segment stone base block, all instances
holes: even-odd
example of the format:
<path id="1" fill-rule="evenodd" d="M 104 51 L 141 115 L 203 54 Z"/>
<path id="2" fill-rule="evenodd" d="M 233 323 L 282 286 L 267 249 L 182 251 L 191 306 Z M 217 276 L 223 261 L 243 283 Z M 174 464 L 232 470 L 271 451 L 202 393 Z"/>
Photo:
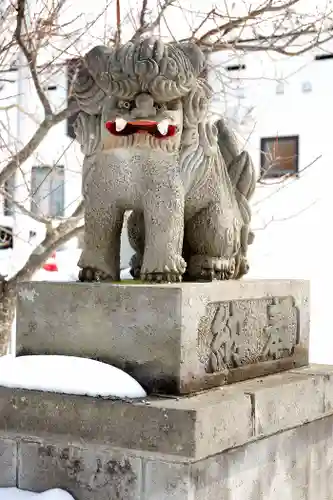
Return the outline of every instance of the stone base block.
<path id="1" fill-rule="evenodd" d="M 332 500 L 333 466 L 333 367 L 311 366 L 208 391 L 203 394 L 185 397 L 165 398 L 151 397 L 144 401 L 102 401 L 91 398 L 4 389 L 0 390 L 0 486 L 9 485 L 11 478 L 1 475 L 4 467 L 8 467 L 20 488 L 39 492 L 49 488 L 60 487 L 70 492 L 76 500 L 205 500 L 209 499 L 248 500 L 280 500 L 281 495 L 288 500 Z"/>
<path id="2" fill-rule="evenodd" d="M 309 323 L 308 282 L 293 280 L 267 280 L 247 281 L 239 281 L 170 285 L 128 285 L 69 283 L 25 283 L 20 286 L 18 297 L 17 332 L 17 354 L 61 354 L 82 356 L 102 360 L 124 369 L 140 382 L 150 392 L 184 394 L 306 365 L 308 360 Z"/>
<path id="3" fill-rule="evenodd" d="M 19 458 L 20 470 L 17 484 L 23 489 L 41 492 L 52 487 L 61 487 L 71 493 L 76 500 L 209 500 L 281 500 L 281 497 L 290 500 L 332 500 L 333 464 L 333 439 L 332 435 L 333 417 L 331 416 L 241 447 L 195 463 L 177 463 L 149 457 L 141 458 L 121 453 L 106 447 L 97 447 L 77 445 L 69 445 L 59 442 L 55 444 L 49 440 L 19 441 Z"/>

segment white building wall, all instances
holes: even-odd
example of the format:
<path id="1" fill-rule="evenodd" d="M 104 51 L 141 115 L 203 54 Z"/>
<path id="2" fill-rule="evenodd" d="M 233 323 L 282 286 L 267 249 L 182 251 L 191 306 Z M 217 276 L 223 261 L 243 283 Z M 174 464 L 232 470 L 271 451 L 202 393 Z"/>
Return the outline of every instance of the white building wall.
<path id="1" fill-rule="evenodd" d="M 253 108 L 251 120 L 238 127 L 238 132 L 251 154 L 259 174 L 260 164 L 260 138 L 299 135 L 299 161 L 300 177 L 286 181 L 266 181 L 265 185 L 258 185 L 252 202 L 253 212 L 253 226 L 256 231 L 256 239 L 250 251 L 251 270 L 249 277 L 280 278 L 303 278 L 311 280 L 311 332 L 311 356 L 314 361 L 331 362 L 333 343 L 327 330 L 330 320 L 330 287 L 333 272 L 330 261 L 333 165 L 332 134 L 331 119 L 333 111 L 332 89 L 333 85 L 333 59 L 315 61 L 314 56 L 322 52 L 318 51 L 296 58 L 282 59 L 270 54 L 248 54 L 245 59 L 246 69 L 240 73 L 247 91 L 241 105 L 246 108 Z M 276 94 L 277 80 L 284 81 L 284 94 Z M 312 87 L 310 92 L 303 92 L 301 87 L 305 84 Z M 218 89 L 217 77 L 212 76 L 213 87 Z M 228 106 L 222 101 L 219 108 L 223 110 Z M 215 55 L 223 61 L 225 55 Z"/>
<path id="2" fill-rule="evenodd" d="M 81 195 L 81 172 L 82 156 L 78 145 L 71 140 L 66 134 L 66 122 L 64 121 L 51 129 L 45 139 L 17 172 L 14 193 L 15 200 L 23 204 L 25 208 L 30 209 L 31 201 L 31 167 L 41 165 L 49 166 L 58 165 L 63 165 L 65 169 L 65 216 L 70 215 L 80 201 Z M 43 116 L 42 110 L 33 85 L 26 68 L 19 71 L 3 72 L 0 78 L 15 80 L 15 83 L 5 83 L 0 95 L 4 107 L 13 106 L 9 111 L 4 109 L 0 111 L 1 125 L 1 137 L 11 147 L 2 149 L 1 164 L 5 164 L 7 159 L 25 145 L 33 135 Z M 47 92 L 55 112 L 59 111 L 66 106 L 67 98 L 67 81 L 66 72 L 63 66 L 53 69 L 52 83 L 56 84 L 56 89 Z M 24 253 L 21 245 L 29 239 L 29 231 L 33 229 L 39 232 L 39 241 L 43 236 L 44 226 L 16 212 L 16 227 L 15 238 L 16 247 L 20 246 L 19 253 Z M 3 209 L 3 199 L 1 205 Z"/>

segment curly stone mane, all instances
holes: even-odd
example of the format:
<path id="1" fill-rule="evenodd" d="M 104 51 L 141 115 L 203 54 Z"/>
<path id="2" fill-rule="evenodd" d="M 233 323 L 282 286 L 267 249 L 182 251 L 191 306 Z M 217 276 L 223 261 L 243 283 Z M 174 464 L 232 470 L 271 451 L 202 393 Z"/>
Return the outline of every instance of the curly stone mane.
<path id="1" fill-rule="evenodd" d="M 106 97 L 111 95 L 120 98 L 127 99 L 132 98 L 139 92 L 148 92 L 162 102 L 166 102 L 186 96 L 196 85 L 197 79 L 205 66 L 205 59 L 200 49 L 193 44 L 165 44 L 159 40 L 147 39 L 137 44 L 130 42 L 116 50 L 101 46 L 97 46 L 87 53 L 79 66 L 73 86 L 73 93 L 79 104 L 81 110 L 89 114 L 98 114 L 101 110 Z"/>
<path id="2" fill-rule="evenodd" d="M 138 44 L 130 42 L 117 50 L 99 46 L 94 48 L 84 57 L 78 70 L 73 87 L 73 93 L 82 111 L 89 115 L 100 115 L 108 96 L 114 96 L 120 98 L 133 98 L 138 92 L 147 91 L 160 102 L 167 102 L 181 98 L 183 105 L 184 116 L 183 131 L 181 142 L 181 162 L 190 178 L 191 171 L 202 162 L 204 156 L 211 156 L 217 149 L 217 131 L 215 126 L 207 121 L 207 116 L 209 103 L 212 93 L 211 87 L 199 76 L 206 67 L 206 59 L 198 47 L 194 44 L 164 44 L 159 40 L 147 39 Z M 83 135 L 83 130 L 94 129 L 89 123 L 94 121 L 81 113 L 76 123 L 77 136 Z M 86 146 L 91 143 L 91 136 L 86 133 L 83 141 L 79 141 Z M 88 127 L 83 127 L 81 122 L 88 122 Z M 95 138 L 95 148 L 98 142 Z"/>

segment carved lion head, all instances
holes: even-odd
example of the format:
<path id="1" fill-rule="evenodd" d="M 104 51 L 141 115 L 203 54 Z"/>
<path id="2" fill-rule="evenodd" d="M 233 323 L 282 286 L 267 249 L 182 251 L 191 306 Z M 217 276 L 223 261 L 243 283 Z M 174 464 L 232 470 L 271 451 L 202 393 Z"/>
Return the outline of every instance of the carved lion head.
<path id="1" fill-rule="evenodd" d="M 73 85 L 73 92 L 82 112 L 76 127 L 79 142 L 86 143 L 87 138 L 80 138 L 84 133 L 84 128 L 89 129 L 89 141 L 94 126 L 82 126 L 82 121 L 92 122 L 92 116 L 100 139 L 92 142 L 106 152 L 116 148 L 147 148 L 169 152 L 173 152 L 195 147 L 206 142 L 208 150 L 212 140 L 212 127 L 207 127 L 206 119 L 211 90 L 207 83 L 200 77 L 206 66 L 206 58 L 198 47 L 192 43 L 165 44 L 161 41 L 151 38 L 136 42 L 130 42 L 116 50 L 103 47 L 96 47 L 86 54 Z"/>

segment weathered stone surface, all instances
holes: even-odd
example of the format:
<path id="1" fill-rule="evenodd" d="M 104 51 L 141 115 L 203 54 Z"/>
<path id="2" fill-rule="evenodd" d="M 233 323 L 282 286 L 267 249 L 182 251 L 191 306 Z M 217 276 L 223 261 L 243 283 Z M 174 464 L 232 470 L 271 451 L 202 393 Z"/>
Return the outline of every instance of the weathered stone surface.
<path id="1" fill-rule="evenodd" d="M 217 453 L 222 449 L 227 449 L 244 443 L 251 439 L 254 435 L 251 399 L 240 387 L 235 386 L 234 390 L 230 387 L 222 388 L 205 392 L 205 393 L 186 398 L 154 401 L 154 407 L 166 408 L 170 409 L 173 408 L 181 412 L 195 411 L 195 458 L 203 457 Z"/>
<path id="2" fill-rule="evenodd" d="M 255 430 L 255 436 L 267 435 L 314 420 L 324 415 L 326 410 L 324 405 L 325 383 L 324 377 L 320 375 L 316 376 L 292 373 L 287 372 L 256 380 L 243 383 L 243 390 L 251 396 Z"/>
<path id="3" fill-rule="evenodd" d="M 182 399 L 151 399 L 144 402 L 130 402 L 98 400 L 87 397 L 71 396 L 31 391 L 0 389 L 0 430 L 10 431 L 32 436 L 55 434 L 66 437 L 69 441 L 82 439 L 87 442 L 110 443 L 116 447 L 134 449 L 186 457 L 199 458 L 245 442 L 253 436 L 251 416 L 251 402 L 248 396 L 240 392 L 235 394 L 209 393 Z M 234 415 L 242 415 L 241 419 L 234 420 Z"/>
<path id="4" fill-rule="evenodd" d="M 304 365 L 308 363 L 309 318 L 308 295 L 308 283 L 303 281 L 273 280 L 257 281 L 236 281 L 172 285 L 129 285 L 62 283 L 25 283 L 20 286 L 18 303 L 17 338 L 17 353 L 46 354 L 67 354 L 96 358 L 113 364 L 129 372 L 150 392 L 186 393 L 256 377 Z"/>
<path id="5" fill-rule="evenodd" d="M 177 500 L 201 500 L 214 499 L 243 500 L 281 500 L 281 495 L 287 500 L 332 500 L 333 464 L 333 439 L 332 435 L 333 417 L 331 416 L 268 437 L 191 464 L 169 464 L 156 461 L 151 467 L 155 473 L 152 478 L 150 468 L 145 476 L 145 493 L 144 500 L 158 500 L 158 498 Z"/>
<path id="6" fill-rule="evenodd" d="M 107 500 L 111 499 L 126 500 L 205 500 L 209 499 L 248 500 L 280 500 L 282 494 L 288 500 L 332 500 L 333 468 L 333 415 L 252 442 L 196 462 L 191 461 L 182 463 L 158 456 L 134 456 L 127 451 L 116 451 L 111 445 L 95 447 L 87 443 L 75 446 L 62 444 L 57 438 L 49 436 L 46 440 L 38 439 L 30 440 L 22 439 L 19 445 L 18 476 L 18 486 L 38 492 L 47 488 L 60 487 L 72 493 L 76 500 Z"/>
<path id="7" fill-rule="evenodd" d="M 144 479 L 143 500 L 165 500 L 186 499 L 190 500 L 190 495 L 192 491 L 192 487 L 190 475 L 190 467 L 188 464 L 178 463 L 173 463 L 157 460 L 146 460 L 144 467 Z"/>
<path id="8" fill-rule="evenodd" d="M 136 449 L 186 456 L 195 456 L 196 450 L 195 428 L 196 424 L 196 411 L 192 409 L 185 411 L 179 411 L 174 408 L 169 409 L 167 404 L 163 407 L 157 408 L 152 405 L 115 401 L 97 400 L 89 397 L 71 396 L 31 391 L 16 391 L 0 389 L 0 430 L 11 431 L 32 436 L 47 435 L 52 434 L 64 436 L 70 441 L 80 439 L 90 442 L 103 443 L 110 443 L 114 446 L 123 448 Z"/>
<path id="9" fill-rule="evenodd" d="M 78 500 L 89 500 L 93 499 L 104 500 L 116 499 L 127 500 L 136 500 L 140 498 L 142 486 L 141 468 L 141 459 L 125 455 L 119 452 L 88 446 L 82 448 L 71 446 L 61 446 L 45 442 L 29 442 L 22 440 L 19 446 L 19 459 L 18 484 L 19 488 L 41 492 L 47 489 L 60 487 L 68 491 Z"/>
<path id="10" fill-rule="evenodd" d="M 16 485 L 16 477 L 17 455 L 17 444 L 15 440 L 8 439 L 4 438 L 0 438 L 0 487 L 12 487 Z"/>
<path id="11" fill-rule="evenodd" d="M 309 375 L 320 376 L 323 378 L 324 390 L 324 407 L 326 412 L 331 413 L 333 410 L 333 365 L 328 365 L 312 364 L 309 366 L 300 368 L 292 370 L 292 372 L 304 375 Z"/>
<path id="12" fill-rule="evenodd" d="M 257 438 L 269 435 L 333 414 L 333 407 L 325 403 L 325 394 L 332 392 L 333 379 L 328 379 L 327 374 L 297 374 L 290 371 L 223 387 L 187 397 L 169 398 L 150 397 L 143 401 L 111 401 L 94 398 L 0 388 L 0 432 L 9 432 L 32 437 L 54 435 L 71 442 L 103 443 L 118 448 L 130 449 L 137 452 L 154 453 L 178 460 L 198 460 L 244 444 Z"/>
<path id="13" fill-rule="evenodd" d="M 207 354 L 207 370 L 212 373 L 247 365 L 254 362 L 267 361 L 271 359 L 280 359 L 292 355 L 292 350 L 298 342 L 298 310 L 292 297 L 276 297 L 274 298 L 264 298 L 249 300 L 240 300 L 210 303 L 207 308 L 207 314 L 203 319 L 199 329 L 203 351 L 208 339 L 212 339 Z M 213 318 L 213 320 L 207 324 L 207 318 Z"/>
<path id="14" fill-rule="evenodd" d="M 333 416 L 308 423 L 291 430 L 282 432 L 199 462 L 191 465 L 190 473 L 193 496 L 178 497 L 177 500 L 192 498 L 196 500 L 218 499 L 239 500 L 278 500 L 282 497 L 287 500 L 332 500 L 333 470 L 333 439 L 332 434 Z"/>
<path id="15" fill-rule="evenodd" d="M 285 500 L 332 500 L 333 468 L 333 409 L 327 397 L 333 392 L 332 367 L 311 366 L 305 368 L 219 388 L 194 396 L 174 398 L 148 398 L 146 402 L 99 401 L 92 398 L 4 389 L 0 391 L 0 486 L 15 486 L 39 492 L 48 488 L 61 487 L 71 492 L 76 500 L 133 500 L 201 500 L 225 498 L 229 500 L 280 500 L 282 490 Z"/>

